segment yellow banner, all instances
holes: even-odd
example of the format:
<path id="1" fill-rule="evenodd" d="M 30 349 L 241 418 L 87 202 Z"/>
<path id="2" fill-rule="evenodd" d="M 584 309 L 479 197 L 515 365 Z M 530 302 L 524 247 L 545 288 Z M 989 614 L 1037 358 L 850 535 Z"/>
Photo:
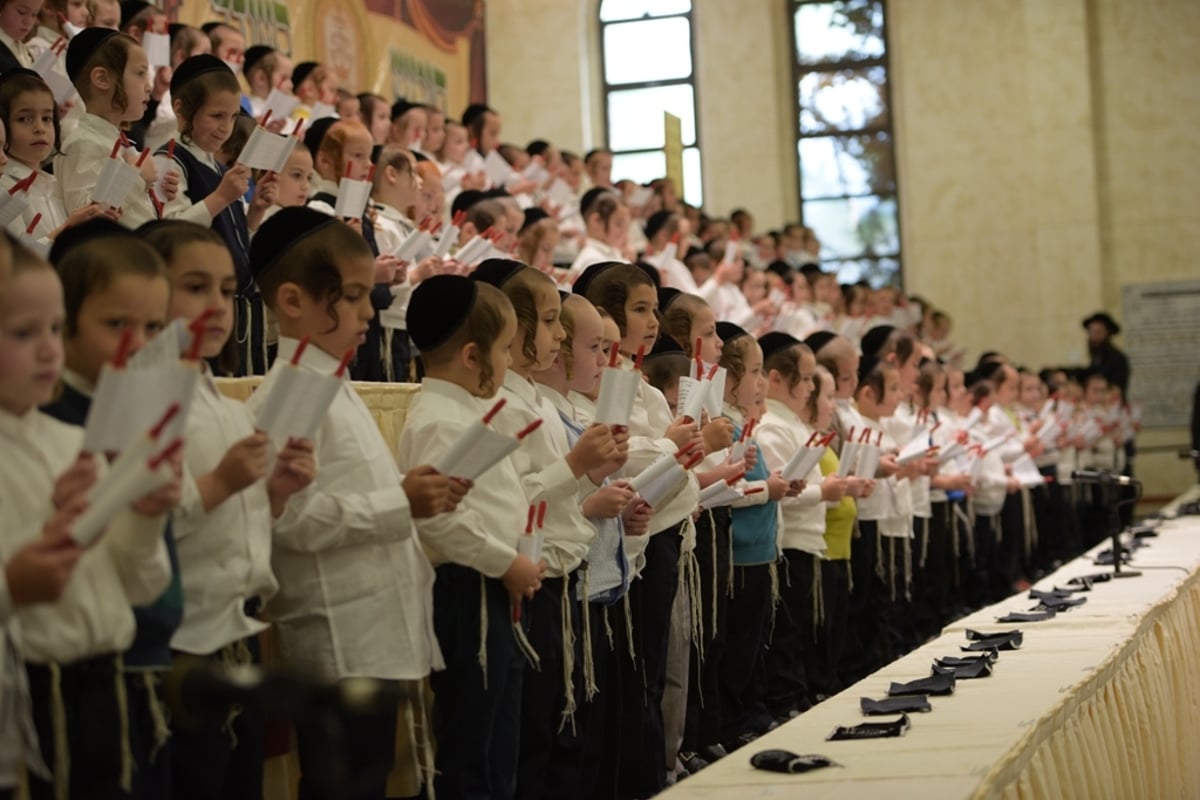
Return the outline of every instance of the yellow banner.
<path id="1" fill-rule="evenodd" d="M 411 101 L 429 103 L 457 119 L 469 103 L 486 101 L 483 0 L 210 0 L 206 3 L 185 3 L 180 0 L 166 0 L 165 9 L 171 19 L 196 26 L 219 19 L 243 31 L 248 45 L 267 44 L 287 53 L 296 62 L 311 60 L 323 63 L 337 76 L 339 86 L 353 92 L 371 91 L 390 99 L 403 96 Z"/>
<path id="2" fill-rule="evenodd" d="M 682 198 L 684 194 L 683 155 L 683 144 L 680 118 L 668 112 L 664 112 L 664 152 L 666 163 L 666 176 L 672 183 L 678 196 Z"/>

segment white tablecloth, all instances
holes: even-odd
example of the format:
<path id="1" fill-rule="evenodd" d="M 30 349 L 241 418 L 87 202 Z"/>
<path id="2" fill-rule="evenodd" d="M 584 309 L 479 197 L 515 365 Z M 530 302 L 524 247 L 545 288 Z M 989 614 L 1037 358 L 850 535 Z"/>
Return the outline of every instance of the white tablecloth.
<path id="1" fill-rule="evenodd" d="M 1086 603 L 1045 622 L 1001 625 L 995 618 L 1011 612 L 1030 610 L 1036 603 L 1022 594 L 951 624 L 937 639 L 660 795 L 664 798 L 862 798 L 881 800 L 994 797 L 1028 800 L 1032 798 L 1200 798 L 1200 517 L 1169 521 L 1134 559 L 1143 576 L 1096 584 Z M 930 698 L 932 713 L 910 714 L 911 729 L 901 738 L 832 742 L 824 740 L 836 726 L 866 722 L 859 709 L 860 697 L 884 698 L 889 684 L 927 677 L 934 658 L 960 655 L 967 628 L 987 632 L 1019 628 L 1025 635 L 1021 650 L 1001 653 L 992 677 L 959 681 L 954 696 Z M 842 765 L 795 776 L 755 770 L 748 763 L 753 753 L 770 748 L 825 755 Z M 1071 577 L 1105 571 L 1085 556 L 1036 584 L 1039 590 L 1063 587 Z"/>

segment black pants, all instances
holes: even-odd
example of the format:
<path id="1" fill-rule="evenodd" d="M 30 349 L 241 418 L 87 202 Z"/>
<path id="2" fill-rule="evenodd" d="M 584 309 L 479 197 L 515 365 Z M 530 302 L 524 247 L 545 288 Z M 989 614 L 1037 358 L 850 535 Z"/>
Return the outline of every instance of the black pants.
<path id="1" fill-rule="evenodd" d="M 853 540 L 851 555 L 851 569 L 853 588 L 849 603 L 849 628 L 842 666 L 844 685 L 850 685 L 867 676 L 889 661 L 890 648 L 883 623 L 887 587 L 877 573 L 880 566 L 878 562 L 879 535 L 877 522 L 860 520 L 858 524 L 859 536 Z"/>
<path id="2" fill-rule="evenodd" d="M 821 681 L 821 675 L 828 667 L 827 655 L 818 649 L 820 628 L 814 613 L 816 603 L 823 600 L 823 590 L 820 597 L 814 592 L 815 575 L 821 568 L 821 559 L 818 555 L 787 548 L 780 563 L 780 597 L 771 644 L 765 655 L 767 681 L 764 699 L 768 710 L 774 718 L 785 718 L 796 712 L 803 712 L 811 706 L 815 685 Z"/>
<path id="3" fill-rule="evenodd" d="M 116 683 L 124 678 L 118 672 L 116 654 L 109 654 L 62 665 L 60 684 L 66 720 L 66 738 L 70 763 L 68 786 L 68 797 L 102 800 L 126 800 L 131 796 L 119 786 L 122 761 L 122 727 Z M 38 664 L 27 664 L 33 716 L 41 751 L 47 765 L 53 772 L 56 762 L 56 753 L 52 703 L 52 681 L 50 667 Z M 54 784 L 29 775 L 30 797 L 34 800 L 51 800 L 55 797 Z"/>
<path id="4" fill-rule="evenodd" d="M 578 790 L 581 752 L 577 734 L 583 715 L 582 632 L 578 601 L 574 600 L 577 585 L 576 572 L 565 578 L 546 578 L 534 598 L 525 604 L 522 617 L 529 641 L 540 657 L 540 667 L 536 670 L 527 665 L 522 683 L 520 745 L 516 795 L 524 799 L 571 797 Z M 576 719 L 564 723 L 562 714 L 565 704 L 562 597 L 564 590 L 568 593 L 571 622 L 576 642 L 574 649 L 573 694 L 577 706 Z"/>
<path id="5" fill-rule="evenodd" d="M 214 797 L 226 800 L 252 800 L 262 797 L 265 738 L 265 718 L 261 709 L 252 706 L 239 709 L 231 724 L 226 723 L 234 709 L 227 704 L 218 707 L 202 709 L 199 713 L 175 713 L 172 718 L 171 761 L 173 796 L 175 800 L 209 800 Z M 244 640 L 253 664 L 261 663 L 258 636 L 251 636 Z M 220 654 L 214 653 L 202 659 L 210 662 L 218 660 Z M 176 660 L 195 660 L 192 656 L 180 654 Z"/>
<path id="6" fill-rule="evenodd" d="M 726 643 L 728 593 L 731 565 L 731 514 L 729 508 L 724 507 L 701 513 L 696 525 L 697 538 L 695 551 L 700 575 L 699 600 L 703 634 L 703 652 L 694 641 L 689 666 L 688 699 L 682 751 L 692 752 L 721 742 L 721 709 L 718 674 Z"/>
<path id="7" fill-rule="evenodd" d="M 621 722 L 621 743 L 619 797 L 646 798 L 662 790 L 666 784 L 665 741 L 662 702 L 666 679 L 668 640 L 672 609 L 678 584 L 681 523 L 651 536 L 645 551 L 645 564 L 640 579 L 634 582 L 629 592 L 636 663 L 621 662 L 625 671 L 622 679 L 624 713 Z"/>
<path id="8" fill-rule="evenodd" d="M 230 338 L 227 348 L 233 348 L 234 352 L 230 365 L 235 376 L 264 375 L 269 367 L 267 348 L 265 344 L 266 330 L 265 305 L 262 297 L 255 288 L 244 293 L 239 292 L 235 300 L 234 336 Z"/>
<path id="9" fill-rule="evenodd" d="M 886 645 L 879 667 L 887 664 L 914 649 L 918 637 L 911 599 L 912 563 L 912 544 L 914 540 L 890 536 L 880 538 L 884 573 L 881 605 L 883 609 L 884 628 Z"/>
<path id="10" fill-rule="evenodd" d="M 298 800 L 383 800 L 386 796 L 387 779 L 395 760 L 396 730 L 399 707 L 395 697 L 368 710 L 354 710 L 347 708 L 313 708 L 309 715 L 296 723 L 296 737 L 301 774 Z"/>
<path id="11" fill-rule="evenodd" d="M 975 550 L 975 558 L 972 576 L 967 586 L 967 596 L 969 607 L 974 610 L 984 607 L 992 602 L 992 593 L 999 580 L 992 576 L 999 571 L 996 555 L 997 543 L 996 538 L 999 515 L 992 516 L 976 514 L 973 533 Z"/>
<path id="12" fill-rule="evenodd" d="M 165 670 L 127 671 L 124 675 L 128 706 L 130 748 L 134 761 L 133 788 L 132 797 L 138 800 L 154 800 L 171 796 L 174 740 L 171 736 L 159 742 L 160 733 L 155 720 L 157 703 L 159 715 L 165 713 L 166 704 L 162 692 L 162 680 Z"/>
<path id="13" fill-rule="evenodd" d="M 622 736 L 626 712 L 624 703 L 634 692 L 623 684 L 634 674 L 633 657 L 628 645 L 628 629 L 625 616 L 625 602 L 624 598 L 610 606 L 589 603 L 591 619 L 594 663 L 599 694 L 584 706 L 584 716 L 581 722 L 582 750 L 579 796 L 593 800 L 612 800 L 620 796 L 620 776 L 624 773 L 621 763 L 624 752 Z M 610 646 L 605 621 L 613 634 Z M 637 710 L 642 708 L 639 694 Z"/>
<path id="14" fill-rule="evenodd" d="M 1025 561 L 1024 554 L 1026 530 L 1026 523 L 1021 491 L 1007 495 L 1000 517 L 1002 534 L 995 553 L 995 567 L 992 572 L 992 602 L 997 602 L 1010 596 L 1015 590 L 1016 583 L 1023 577 Z"/>
<path id="15" fill-rule="evenodd" d="M 923 562 L 915 571 L 914 600 L 917 605 L 918 632 L 922 640 L 937 636 L 948 621 L 948 613 L 953 576 L 952 511 L 947 501 L 932 503 L 931 515 L 928 520 L 916 519 L 918 530 L 916 544 L 924 555 Z M 914 554 L 914 564 L 918 560 Z"/>
<path id="16" fill-rule="evenodd" d="M 434 590 L 434 626 L 447 668 L 432 674 L 431 683 L 435 694 L 433 727 L 437 743 L 436 768 L 436 793 L 442 800 L 460 798 L 510 798 L 515 796 L 521 725 L 521 691 L 526 662 L 513 637 L 510 599 L 500 580 L 483 579 L 488 617 L 486 634 L 487 682 L 478 658 L 480 639 L 481 575 L 472 569 L 452 564 L 438 566 Z"/>
<path id="17" fill-rule="evenodd" d="M 726 650 L 719 677 L 720 685 L 722 740 L 728 742 L 743 733 L 762 733 L 772 721 L 765 706 L 763 678 L 765 674 L 763 662 L 770 624 L 771 598 L 770 564 L 734 567 L 734 592 L 729 601 L 728 615 L 729 627 L 726 639 Z"/>
<path id="18" fill-rule="evenodd" d="M 849 630 L 850 584 L 850 560 L 826 560 L 821 563 L 822 573 L 822 584 L 825 606 L 825 620 L 819 632 L 816 649 L 822 659 L 822 668 L 808 675 L 810 698 L 814 703 L 837 694 L 845 687 L 841 677 L 841 667 Z"/>

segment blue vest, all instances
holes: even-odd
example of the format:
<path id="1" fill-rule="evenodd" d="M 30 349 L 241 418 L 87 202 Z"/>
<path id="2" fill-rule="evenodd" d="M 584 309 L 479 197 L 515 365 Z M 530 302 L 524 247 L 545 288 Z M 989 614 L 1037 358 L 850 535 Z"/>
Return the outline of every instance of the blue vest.
<path id="1" fill-rule="evenodd" d="M 733 563 L 742 566 L 771 563 L 777 559 L 777 502 L 769 501 L 763 504 L 732 509 Z M 747 481 L 766 480 L 771 473 L 761 448 L 758 448 L 757 464 L 744 476 Z M 740 438 L 741 428 L 735 425 L 733 435 L 735 441 Z"/>

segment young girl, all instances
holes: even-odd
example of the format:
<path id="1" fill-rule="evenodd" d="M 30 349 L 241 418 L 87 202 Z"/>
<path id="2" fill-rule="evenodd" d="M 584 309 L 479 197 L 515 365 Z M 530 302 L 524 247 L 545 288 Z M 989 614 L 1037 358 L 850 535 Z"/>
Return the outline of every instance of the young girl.
<path id="1" fill-rule="evenodd" d="M 86 105 L 87 111 L 76 130 L 66 137 L 54 163 L 62 204 L 68 214 L 91 203 L 96 181 L 107 158 L 117 149 L 118 156 L 135 165 L 142 157 L 127 147 L 116 148 L 118 140 L 122 140 L 121 126 L 140 120 L 148 100 L 148 64 L 144 50 L 130 37 L 105 28 L 89 28 L 74 37 L 68 47 L 67 62 L 70 76 Z M 211 216 L 204 204 L 190 204 L 185 197 L 178 199 L 179 173 L 170 169 L 162 182 L 163 198 L 155 190 L 158 175 L 152 158 L 141 159 L 140 176 L 121 205 L 120 224 L 132 230 L 153 219 L 174 217 L 203 224 L 211 223 Z"/>
<path id="2" fill-rule="evenodd" d="M 818 463 L 804 478 L 808 486 L 799 496 L 781 501 L 781 543 L 787 575 L 780 580 L 780 599 L 771 646 L 766 657 L 767 678 L 766 697 L 767 708 L 775 719 L 787 719 L 810 708 L 818 694 L 827 694 L 836 681 L 831 673 L 828 652 L 818 647 L 824 623 L 825 593 L 823 583 L 827 505 L 840 503 L 846 491 L 846 479 L 833 474 L 823 477 Z M 785 464 L 816 435 L 821 419 L 811 411 L 822 406 L 815 385 L 816 360 L 809 348 L 785 333 L 772 333 L 760 339 L 767 378 L 767 412 L 754 432 L 766 458 L 773 464 Z M 828 381 L 823 388 L 830 417 L 832 413 L 832 388 Z"/>
<path id="3" fill-rule="evenodd" d="M 499 395 L 507 400 L 505 412 L 492 423 L 499 432 L 514 435 L 537 418 L 545 421 L 512 456 L 528 503 L 548 502 L 542 551 L 547 567 L 541 590 L 527 606 L 528 639 L 541 658 L 539 669 L 528 668 L 522 684 L 521 745 L 517 779 L 518 794 L 523 797 L 562 797 L 561 787 L 547 773 L 571 766 L 571 753 L 558 746 L 556 733 L 562 719 L 571 720 L 575 708 L 574 631 L 580 628 L 577 606 L 570 602 L 578 587 L 578 571 L 597 531 L 584 517 L 581 506 L 624 461 L 622 450 L 608 425 L 594 424 L 582 432 L 574 446 L 569 445 L 566 425 L 558 421 L 555 407 L 533 384 L 532 373 L 549 369 L 561 352 L 566 333 L 559 321 L 560 299 L 553 282 L 540 272 L 515 262 L 496 259 L 483 262 L 471 277 L 497 286 L 511 301 L 517 318 L 517 332 L 512 345 L 512 362 Z"/>
<path id="4" fill-rule="evenodd" d="M 30 776 L 33 798 L 73 795 L 116 796 L 133 788 L 134 758 L 141 769 L 150 752 L 135 726 L 143 720 L 145 692 L 133 696 L 122 673 L 123 653 L 151 620 L 141 615 L 137 621 L 129 606 L 153 603 L 170 583 L 171 571 L 163 541 L 164 514 L 179 500 L 177 481 L 115 518 L 97 544 L 83 553 L 61 601 L 22 609 L 15 614 L 21 625 L 17 645 L 28 665 L 33 714 L 43 755 L 54 774 L 54 784 Z M 54 488 L 57 477 L 74 462 L 76 475 L 103 473 L 105 465 L 80 454 L 82 431 L 37 412 L 37 405 L 51 401 L 64 362 L 60 332 L 64 323 L 63 290 L 52 268 L 11 240 L 12 275 L 0 300 L 3 324 L 4 375 L 0 376 L 0 408 L 6 457 L 2 478 L 6 520 L 44 520 L 63 498 Z M 3 542 L 5 560 L 27 542 L 34 528 L 5 524 Z M 106 340 L 98 330 L 91 345 L 99 350 L 107 339 L 120 338 L 119 326 Z"/>
<path id="5" fill-rule="evenodd" d="M 246 406 L 222 396 L 208 373 L 199 387 L 189 413 L 183 500 L 173 523 L 182 570 L 184 601 L 183 621 L 171 640 L 176 662 L 186 664 L 190 658 L 241 664 L 260 662 L 258 636 L 268 626 L 255 618 L 261 607 L 279 588 L 271 571 L 271 521 L 282 513 L 289 495 L 309 485 L 314 469 L 310 442 L 291 442 L 279 452 L 268 478 L 269 439 L 256 429 Z M 254 793 L 261 790 L 264 726 L 262 711 L 253 707 L 239 709 L 226 730 L 233 706 L 207 715 L 175 718 L 171 755 L 174 798 L 203 798 Z M 184 222 L 168 221 L 153 225 L 142 235 L 165 259 L 171 288 L 168 318 L 191 320 L 210 312 L 199 352 L 206 360 L 219 356 L 232 331 L 237 278 L 229 252 L 215 232 Z"/>
<path id="6" fill-rule="evenodd" d="M 0 189 L 8 190 L 17 183 L 32 181 L 25 192 L 29 200 L 29 207 L 8 226 L 14 237 L 24 234 L 44 243 L 56 238 L 65 228 L 102 215 L 117 219 L 117 212 L 92 203 L 67 216 L 60 201 L 54 176 L 42 170 L 42 166 L 56 153 L 59 129 L 58 112 L 52 93 L 41 77 L 32 71 L 22 69 L 6 73 L 0 79 L 0 119 L 8 137 L 3 149 L 7 156 L 0 182 Z"/>
<path id="7" fill-rule="evenodd" d="M 512 605 L 537 592 L 544 567 L 517 553 L 517 541 L 528 520 L 526 495 L 512 458 L 506 458 L 476 480 L 471 492 L 456 512 L 420 522 L 421 537 L 437 567 L 433 602 L 434 624 L 446 661 L 446 669 L 434 675 L 437 791 L 448 796 L 512 797 L 516 787 L 524 662 L 512 628 Z M 413 293 L 406 328 L 422 355 L 425 372 L 421 391 L 410 407 L 396 457 L 402 465 L 443 456 L 487 411 L 504 380 L 517 327 L 516 315 L 504 294 L 489 284 L 449 274 L 426 279 Z"/>
<path id="8" fill-rule="evenodd" d="M 264 374 L 267 367 L 264 309 L 249 269 L 249 229 L 258 227 L 262 214 L 260 206 L 254 219 L 248 219 L 241 201 L 249 186 L 250 169 L 239 163 L 226 170 L 217 160 L 217 155 L 232 133 L 240 108 L 240 86 L 235 75 L 224 62 L 212 55 L 199 55 L 186 60 L 174 71 L 171 83 L 172 102 L 178 121 L 179 138 L 172 156 L 181 169 L 180 190 L 190 201 L 205 208 L 212 220 L 212 229 L 220 236 L 233 258 L 238 282 L 235 306 L 234 339 L 239 348 L 236 375 Z M 172 152 L 164 148 L 160 153 Z"/>
<path id="9" fill-rule="evenodd" d="M 745 478 L 751 491 L 759 490 L 736 502 L 732 511 L 732 594 L 729 599 L 727 645 L 719 670 L 722 740 L 728 752 L 766 731 L 773 722 L 764 704 L 764 687 L 758 677 L 762 670 L 775 581 L 778 502 L 788 496 L 795 496 L 803 487 L 802 481 L 791 484 L 774 471 L 778 467 L 760 454 L 747 457 Z M 723 322 L 717 326 L 724 344 L 720 362 L 727 372 L 723 413 L 734 422 L 734 436 L 737 441 L 766 394 L 762 349 L 754 338 L 737 326 Z M 753 437 L 746 444 L 756 448 Z"/>
<path id="10" fill-rule="evenodd" d="M 419 693 L 419 683 L 443 664 L 434 634 L 430 598 L 434 574 L 414 534 L 413 521 L 453 508 L 463 492 L 452 493 L 451 481 L 416 461 L 402 476 L 367 407 L 348 384 L 339 390 L 314 439 L 314 456 L 319 467 L 312 484 L 293 495 L 273 524 L 272 567 L 280 585 L 270 607 L 283 664 L 335 681 L 361 677 L 408 682 L 406 689 Z M 251 248 L 251 265 L 267 305 L 280 321 L 279 358 L 247 405 L 257 412 L 283 369 L 288 370 L 304 339 L 308 340 L 295 368 L 323 375 L 334 374 L 344 353 L 360 345 L 373 312 L 369 296 L 373 282 L 373 257 L 361 237 L 336 220 L 306 208 L 283 209 L 262 226 Z M 385 699 L 368 710 L 341 708 L 334 719 L 315 719 L 297 726 L 302 797 L 383 798 L 388 774 L 395 758 L 397 703 Z M 333 775 L 351 775 L 352 785 L 329 785 L 328 744 L 331 734 L 342 742 L 345 771 L 333 770 Z"/>
<path id="11" fill-rule="evenodd" d="M 629 595 L 636 663 L 624 663 L 621 679 L 624 708 L 642 710 L 623 716 L 620 742 L 609 743 L 621 756 L 607 750 L 604 757 L 622 765 L 618 777 L 620 791 L 631 796 L 648 796 L 662 789 L 666 783 L 665 744 L 662 703 L 666 680 L 668 634 L 678 581 L 678 567 L 683 534 L 691 534 L 690 519 L 698 504 L 699 485 L 691 471 L 659 505 L 649 523 L 650 536 L 627 539 L 632 560 L 642 579 L 632 586 Z M 619 349 L 627 366 L 639 350 L 650 351 L 658 334 L 657 295 L 654 284 L 645 272 L 628 264 L 610 262 L 592 265 L 576 280 L 575 289 L 612 316 L 620 332 Z M 631 416 L 629 461 L 618 475 L 631 478 L 663 454 L 673 454 L 683 447 L 700 448 L 704 443 L 696 420 L 674 419 L 662 394 L 642 381 Z"/>
<path id="12" fill-rule="evenodd" d="M 569 269 L 569 279 L 576 279 L 588 267 L 597 263 L 628 260 L 623 251 L 628 234 L 629 211 L 620 195 L 612 190 L 594 189 L 586 193 L 580 203 L 580 213 L 586 225 L 587 240 Z"/>

